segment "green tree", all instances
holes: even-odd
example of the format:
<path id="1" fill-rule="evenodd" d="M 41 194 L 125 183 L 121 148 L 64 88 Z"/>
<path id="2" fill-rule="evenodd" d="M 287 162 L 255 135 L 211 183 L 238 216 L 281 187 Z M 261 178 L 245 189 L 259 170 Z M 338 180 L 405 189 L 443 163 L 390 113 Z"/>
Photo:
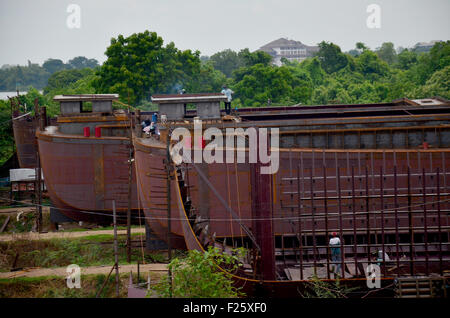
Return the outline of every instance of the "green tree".
<path id="1" fill-rule="evenodd" d="M 365 44 L 361 42 L 357 42 L 355 46 L 357 47 L 355 48 L 361 51 L 369 50 L 368 49 L 368 48 Z"/>
<path id="2" fill-rule="evenodd" d="M 172 274 L 172 281 L 171 283 L 166 275 L 153 289 L 159 297 L 190 298 L 228 298 L 242 296 L 244 295 L 233 285 L 233 281 L 229 274 L 235 272 L 240 266 L 239 259 L 242 255 L 242 250 L 235 250 L 235 254 L 229 255 L 221 252 L 216 248 L 209 247 L 204 253 L 194 250 L 188 251 L 188 256 L 184 259 L 175 258 L 170 262 L 169 267 Z M 228 272 L 224 272 L 219 266 Z"/>
<path id="3" fill-rule="evenodd" d="M 377 54 L 381 59 L 389 64 L 391 64 L 395 63 L 397 59 L 397 55 L 392 42 L 386 42 L 382 44 L 382 45 L 376 52 Z"/>
<path id="4" fill-rule="evenodd" d="M 214 68 L 220 71 L 228 77 L 232 77 L 233 72 L 238 69 L 242 67 L 249 67 L 258 64 L 262 64 L 268 66 L 273 58 L 268 54 L 262 51 L 258 51 L 252 52 L 247 48 L 245 48 L 238 52 L 238 53 L 230 49 L 223 50 L 211 56 L 209 60 L 212 64 Z"/>
<path id="5" fill-rule="evenodd" d="M 346 66 L 348 62 L 346 55 L 342 53 L 340 47 L 332 43 L 328 43 L 324 41 L 318 44 L 319 50 L 316 56 L 318 57 L 321 63 L 322 68 L 329 74 L 330 74 L 339 70 Z"/>
<path id="6" fill-rule="evenodd" d="M 28 66 L 17 66 L 4 69 L 0 70 L 0 91 L 13 91 L 17 89 L 22 90 L 20 91 L 26 90 L 30 85 L 38 89 L 42 89 L 45 86 L 50 75 L 44 68 L 36 64 L 31 64 Z"/>
<path id="7" fill-rule="evenodd" d="M 321 64 L 318 58 L 314 56 L 314 58 L 307 59 L 303 61 L 303 62 L 299 64 L 299 67 L 307 71 L 308 72 L 314 86 L 316 86 L 321 85 L 324 81 L 327 75 L 323 69 L 322 70 Z"/>
<path id="8" fill-rule="evenodd" d="M 52 74 L 56 72 L 67 68 L 67 66 L 62 60 L 58 59 L 54 59 L 50 58 L 45 61 L 42 66 L 48 73 Z"/>
<path id="9" fill-rule="evenodd" d="M 355 46 L 355 49 L 350 50 L 348 53 L 350 55 L 354 57 L 356 57 L 360 55 L 362 51 L 368 50 L 368 48 L 365 44 L 361 42 L 357 42 Z"/>
<path id="10" fill-rule="evenodd" d="M 44 94 L 46 94 L 53 90 L 67 88 L 71 84 L 86 76 L 92 75 L 94 72 L 92 69 L 87 68 L 80 70 L 76 69 L 64 70 L 53 73 L 48 80 L 48 83 L 44 90 Z"/>
<path id="11" fill-rule="evenodd" d="M 440 96 L 445 98 L 450 99 L 450 65 L 442 69 L 435 72 L 426 83 L 424 86 L 419 88 L 420 97 L 426 98 L 424 97 Z"/>
<path id="12" fill-rule="evenodd" d="M 214 54 L 210 57 L 210 61 L 211 61 L 214 68 L 220 71 L 228 77 L 231 77 L 233 71 L 243 66 L 243 62 L 236 52 L 230 49 L 225 50 L 221 51 Z"/>
<path id="13" fill-rule="evenodd" d="M 262 64 L 266 66 L 270 65 L 272 58 L 268 53 L 261 51 L 250 52 L 248 48 L 245 48 L 238 53 L 238 58 L 240 59 L 240 63 L 244 66 L 249 67 L 258 64 Z"/>
<path id="14" fill-rule="evenodd" d="M 202 63 L 199 73 L 193 75 L 190 81 L 186 85 L 186 89 L 188 93 L 213 92 L 220 92 L 223 84 L 229 81 L 226 77 L 221 71 L 217 70 L 213 67 L 211 63 Z"/>
<path id="15" fill-rule="evenodd" d="M 418 61 L 417 53 L 414 52 L 407 49 L 402 50 L 397 56 L 397 62 L 396 66 L 401 69 L 404 70 L 410 69 L 413 65 L 417 63 Z"/>
<path id="16" fill-rule="evenodd" d="M 105 53 L 108 58 L 98 71 L 99 78 L 94 83 L 98 92 L 113 93 L 118 93 L 124 101 L 128 101 L 128 96 L 131 103 L 136 105 L 141 100 L 148 100 L 151 95 L 157 93 L 176 93 L 176 87 L 183 86 L 189 81 L 191 76 L 199 72 L 200 66 L 199 52 L 183 51 L 178 50 L 172 42 L 163 47 L 163 39 L 154 32 L 146 31 L 142 33 L 136 33 L 126 38 L 121 35 L 112 39 L 110 44 Z"/>
<path id="17" fill-rule="evenodd" d="M 243 67 L 234 72 L 235 80 L 235 84 L 233 87 L 237 97 L 242 101 L 245 106 L 258 106 L 267 104 L 269 98 L 274 104 L 281 103 L 287 104 L 308 103 L 312 90 L 312 81 L 309 75 L 306 71 L 296 67 L 290 66 L 285 66 L 277 67 L 272 65 L 268 66 L 261 64 L 257 64 L 250 67 Z"/>
<path id="18" fill-rule="evenodd" d="M 379 80 L 380 78 L 389 74 L 389 67 L 386 62 L 382 61 L 375 53 L 369 50 L 365 50 L 361 55 L 357 57 L 356 62 L 356 66 L 358 71 L 364 75 L 367 79 L 374 80 Z"/>
<path id="19" fill-rule="evenodd" d="M 10 106 L 9 101 L 0 100 L 0 166 L 4 164 L 13 154 L 13 134 L 11 126 L 11 121 Z"/>
<path id="20" fill-rule="evenodd" d="M 418 57 L 418 62 L 411 67 L 408 71 L 409 76 L 415 83 L 423 86 L 426 82 L 432 75 L 436 71 L 444 68 L 450 64 L 450 41 L 445 42 L 437 42 L 431 49 L 428 53 L 421 53 Z"/>
<path id="21" fill-rule="evenodd" d="M 99 66 L 98 61 L 95 59 L 89 59 L 83 56 L 78 56 L 68 61 L 67 65 L 71 68 L 78 69 L 91 68 L 95 68 Z"/>
<path id="22" fill-rule="evenodd" d="M 59 114 L 59 103 L 54 102 L 52 98 L 56 95 L 69 94 L 92 94 L 97 93 L 93 83 L 97 80 L 98 82 L 98 77 L 93 70 L 89 69 L 84 69 L 85 73 L 83 76 L 78 79 L 72 79 L 62 86 L 60 82 L 58 85 L 56 85 L 46 93 L 45 97 L 47 101 L 46 103 L 47 107 L 47 113 L 52 116 Z"/>

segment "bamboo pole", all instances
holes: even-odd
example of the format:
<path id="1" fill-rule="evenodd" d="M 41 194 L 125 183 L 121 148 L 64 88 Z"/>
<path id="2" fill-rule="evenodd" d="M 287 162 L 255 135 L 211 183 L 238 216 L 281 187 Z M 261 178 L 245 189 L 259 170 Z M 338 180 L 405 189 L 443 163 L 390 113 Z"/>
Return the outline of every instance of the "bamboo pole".
<path id="1" fill-rule="evenodd" d="M 115 264 L 116 284 L 116 297 L 119 297 L 119 278 L 118 259 L 118 250 L 117 231 L 117 222 L 116 213 L 115 200 L 112 201 L 113 207 L 113 215 L 114 235 L 114 254 Z"/>

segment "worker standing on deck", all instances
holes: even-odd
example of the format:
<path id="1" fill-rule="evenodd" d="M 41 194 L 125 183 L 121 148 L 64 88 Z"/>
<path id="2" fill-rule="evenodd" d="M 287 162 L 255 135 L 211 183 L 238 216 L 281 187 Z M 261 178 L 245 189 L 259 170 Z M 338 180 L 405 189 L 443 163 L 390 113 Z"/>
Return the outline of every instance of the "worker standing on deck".
<path id="1" fill-rule="evenodd" d="M 223 85 L 223 89 L 222 89 L 221 93 L 226 95 L 227 97 L 227 102 L 225 102 L 225 108 L 226 114 L 230 114 L 231 110 L 231 105 L 232 95 L 234 92 L 225 85 Z"/>
<path id="2" fill-rule="evenodd" d="M 339 275 L 341 268 L 341 248 L 340 250 L 341 242 L 339 237 L 338 237 L 336 232 L 333 232 L 332 235 L 333 237 L 330 239 L 329 244 L 331 248 L 331 257 L 333 264 L 333 271 L 337 274 Z M 336 268 L 335 272 L 334 268 Z"/>
<path id="3" fill-rule="evenodd" d="M 157 123 L 158 118 L 158 114 L 156 112 L 152 114 L 152 120 L 150 121 Z"/>

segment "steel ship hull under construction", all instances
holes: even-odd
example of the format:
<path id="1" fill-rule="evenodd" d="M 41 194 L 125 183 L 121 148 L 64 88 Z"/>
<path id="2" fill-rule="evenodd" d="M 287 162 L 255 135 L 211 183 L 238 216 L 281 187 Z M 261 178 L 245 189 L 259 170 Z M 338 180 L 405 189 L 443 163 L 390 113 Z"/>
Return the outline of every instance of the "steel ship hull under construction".
<path id="1" fill-rule="evenodd" d="M 38 150 L 35 135 L 36 129 L 39 123 L 39 113 L 37 103 L 35 109 L 38 113 L 33 116 L 31 112 L 27 113 L 21 113 L 21 105 L 18 97 L 16 98 L 10 98 L 12 117 L 12 124 L 14 139 L 19 166 L 21 168 L 35 168 L 39 165 L 37 164 Z"/>
<path id="2" fill-rule="evenodd" d="M 242 112 L 238 114 L 240 121 L 205 120 L 203 131 L 210 127 L 217 127 L 223 131 L 227 128 L 238 127 L 279 128 L 280 140 L 280 169 L 275 174 L 260 176 L 258 164 L 244 163 L 193 163 L 177 165 L 170 164 L 166 139 L 169 128 L 184 127 L 193 132 L 192 123 L 187 120 L 161 123 L 161 140 L 135 137 L 134 141 L 138 186 L 140 194 L 149 196 L 141 201 L 145 209 L 159 220 L 158 228 L 153 229 L 164 239 L 170 233 L 170 239 L 184 237 L 188 249 L 204 250 L 209 246 L 218 246 L 226 250 L 230 247 L 241 246 L 248 250 L 248 258 L 242 272 L 233 274 L 237 282 L 251 292 L 263 286 L 264 293 L 274 295 L 275 290 L 295 290 L 302 282 L 312 279 L 314 274 L 320 279 L 333 279 L 338 275 L 350 284 L 365 284 L 367 264 L 380 263 L 382 281 L 387 284 L 397 277 L 404 275 L 442 275 L 450 270 L 449 227 L 450 147 L 450 102 L 443 100 L 438 105 L 426 106 L 403 100 L 391 104 L 326 106 L 295 108 L 277 112 L 276 108 Z M 338 261 L 331 259 L 328 241 L 334 231 L 340 237 L 342 256 Z M 156 183 L 161 202 L 152 201 Z M 167 222 L 169 213 L 171 221 L 169 231 Z M 150 164 L 158 162 L 157 170 Z M 171 177 L 167 180 L 167 171 L 171 171 Z"/>
<path id="3" fill-rule="evenodd" d="M 76 112 L 72 114 L 62 114 L 57 119 L 56 126 L 47 127 L 43 130 L 38 129 L 36 133 L 41 164 L 46 181 L 47 190 L 53 205 L 62 213 L 74 220 L 108 224 L 112 224 L 113 200 L 121 223 L 126 223 L 126 216 L 129 201 L 132 212 L 133 222 L 137 220 L 138 203 L 134 167 L 129 170 L 130 158 L 130 140 L 128 136 L 128 116 L 123 113 L 112 113 L 112 108 L 107 112 L 90 112 L 84 113 L 80 112 L 77 103 L 85 98 L 103 103 L 102 96 L 90 95 L 70 96 L 64 95 L 60 98 L 73 98 L 68 103 L 70 107 L 74 102 Z"/>

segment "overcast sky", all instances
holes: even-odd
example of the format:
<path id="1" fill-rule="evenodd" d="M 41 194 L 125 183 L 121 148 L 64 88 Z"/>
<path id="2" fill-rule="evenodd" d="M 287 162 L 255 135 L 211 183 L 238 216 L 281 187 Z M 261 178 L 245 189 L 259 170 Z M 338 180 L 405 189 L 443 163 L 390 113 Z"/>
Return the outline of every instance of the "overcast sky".
<path id="1" fill-rule="evenodd" d="M 73 57 L 82 55 L 103 62 L 106 58 L 104 53 L 112 38 L 120 34 L 125 36 L 146 30 L 156 31 L 167 43 L 173 41 L 179 49 L 199 50 L 202 55 L 210 55 L 225 49 L 239 50 L 247 47 L 253 51 L 267 43 L 281 37 L 297 40 L 309 45 L 314 45 L 323 40 L 336 43 L 345 51 L 354 48 L 356 42 L 364 42 L 372 49 L 380 46 L 384 42 L 393 42 L 395 46 L 411 47 L 418 42 L 450 39 L 450 0 L 235 0 L 20 0 L 0 0 L 0 64 L 26 64 L 28 60 L 40 64 L 48 58 L 58 58 L 66 62 Z M 368 28 L 366 22 L 370 14 L 366 12 L 369 4 L 378 4 L 381 10 L 381 28 Z M 81 28 L 69 28 L 66 21 L 71 14 L 66 11 L 71 3 L 80 7 Z"/>

